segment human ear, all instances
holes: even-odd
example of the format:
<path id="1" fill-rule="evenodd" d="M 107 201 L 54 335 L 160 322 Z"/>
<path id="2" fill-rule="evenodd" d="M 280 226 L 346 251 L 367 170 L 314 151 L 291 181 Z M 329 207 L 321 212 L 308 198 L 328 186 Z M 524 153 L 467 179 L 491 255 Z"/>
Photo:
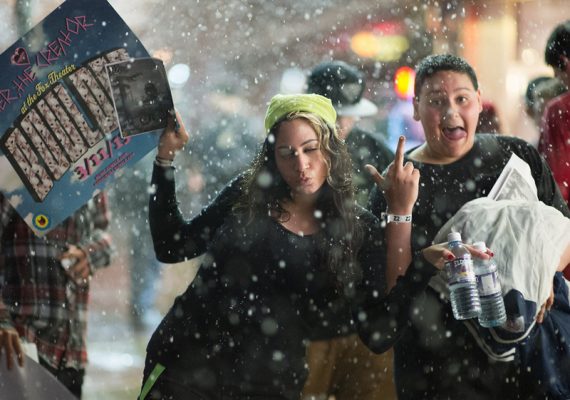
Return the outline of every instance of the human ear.
<path id="1" fill-rule="evenodd" d="M 420 121 L 419 110 L 419 98 L 416 96 L 414 96 L 413 101 L 413 110 L 414 108 L 413 116 L 414 120 L 419 121 Z"/>
<path id="2" fill-rule="evenodd" d="M 481 93 L 479 88 L 476 92 L 476 95 L 479 106 L 479 113 L 481 113 L 483 109 L 483 107 L 481 97 Z"/>

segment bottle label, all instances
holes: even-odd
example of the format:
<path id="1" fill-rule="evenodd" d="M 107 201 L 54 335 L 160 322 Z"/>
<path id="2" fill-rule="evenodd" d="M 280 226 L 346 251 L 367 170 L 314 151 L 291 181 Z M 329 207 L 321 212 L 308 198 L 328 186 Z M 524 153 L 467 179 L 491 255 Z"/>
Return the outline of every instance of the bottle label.
<path id="1" fill-rule="evenodd" d="M 484 274 L 477 276 L 477 284 L 480 297 L 481 296 L 488 296 L 493 295 L 497 293 L 501 293 L 501 288 L 499 280 L 495 271 L 490 273 Z"/>
<path id="2" fill-rule="evenodd" d="M 445 265 L 446 270 L 448 279 L 448 284 L 451 286 L 457 284 L 470 283 L 475 281 L 475 277 L 473 267 L 472 259 L 468 256 L 466 257 L 457 258 L 452 261 L 446 262 Z"/>

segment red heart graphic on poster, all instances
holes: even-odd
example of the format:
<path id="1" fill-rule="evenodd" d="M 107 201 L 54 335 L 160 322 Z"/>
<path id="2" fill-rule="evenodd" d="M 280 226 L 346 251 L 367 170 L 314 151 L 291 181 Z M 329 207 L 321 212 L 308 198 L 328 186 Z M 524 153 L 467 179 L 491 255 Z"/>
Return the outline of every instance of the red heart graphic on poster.
<path id="1" fill-rule="evenodd" d="M 11 63 L 17 65 L 29 65 L 29 58 L 27 52 L 24 48 L 20 47 L 15 50 L 15 51 L 11 58 Z"/>

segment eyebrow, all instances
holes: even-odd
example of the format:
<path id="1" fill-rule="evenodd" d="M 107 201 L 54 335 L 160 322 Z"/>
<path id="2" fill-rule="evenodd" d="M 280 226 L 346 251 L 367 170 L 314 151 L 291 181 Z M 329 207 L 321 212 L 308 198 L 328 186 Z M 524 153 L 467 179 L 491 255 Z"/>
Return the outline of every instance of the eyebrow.
<path id="1" fill-rule="evenodd" d="M 470 91 L 474 91 L 475 90 L 474 88 L 464 87 L 460 87 L 456 89 L 452 92 L 455 93 L 464 90 Z M 440 89 L 436 89 L 436 90 L 429 91 L 425 94 L 428 95 L 435 94 L 446 93 L 445 91 Z"/>
<path id="2" fill-rule="evenodd" d="M 301 142 L 301 146 L 303 146 L 311 142 L 316 141 L 318 142 L 318 139 L 309 139 L 302 143 Z M 281 145 L 283 146 L 279 146 L 278 149 L 288 149 L 292 147 L 293 146 L 287 145 Z"/>

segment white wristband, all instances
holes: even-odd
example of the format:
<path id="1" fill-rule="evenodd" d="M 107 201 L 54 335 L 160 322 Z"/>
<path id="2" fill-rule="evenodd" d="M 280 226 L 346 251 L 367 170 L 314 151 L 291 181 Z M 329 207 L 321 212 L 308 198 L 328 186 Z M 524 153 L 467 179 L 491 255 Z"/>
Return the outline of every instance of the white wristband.
<path id="1" fill-rule="evenodd" d="M 395 224 L 404 223 L 411 223 L 412 221 L 412 216 L 411 214 L 407 215 L 399 215 L 387 213 L 382 213 L 383 219 L 384 219 L 386 223 L 397 223 Z"/>

